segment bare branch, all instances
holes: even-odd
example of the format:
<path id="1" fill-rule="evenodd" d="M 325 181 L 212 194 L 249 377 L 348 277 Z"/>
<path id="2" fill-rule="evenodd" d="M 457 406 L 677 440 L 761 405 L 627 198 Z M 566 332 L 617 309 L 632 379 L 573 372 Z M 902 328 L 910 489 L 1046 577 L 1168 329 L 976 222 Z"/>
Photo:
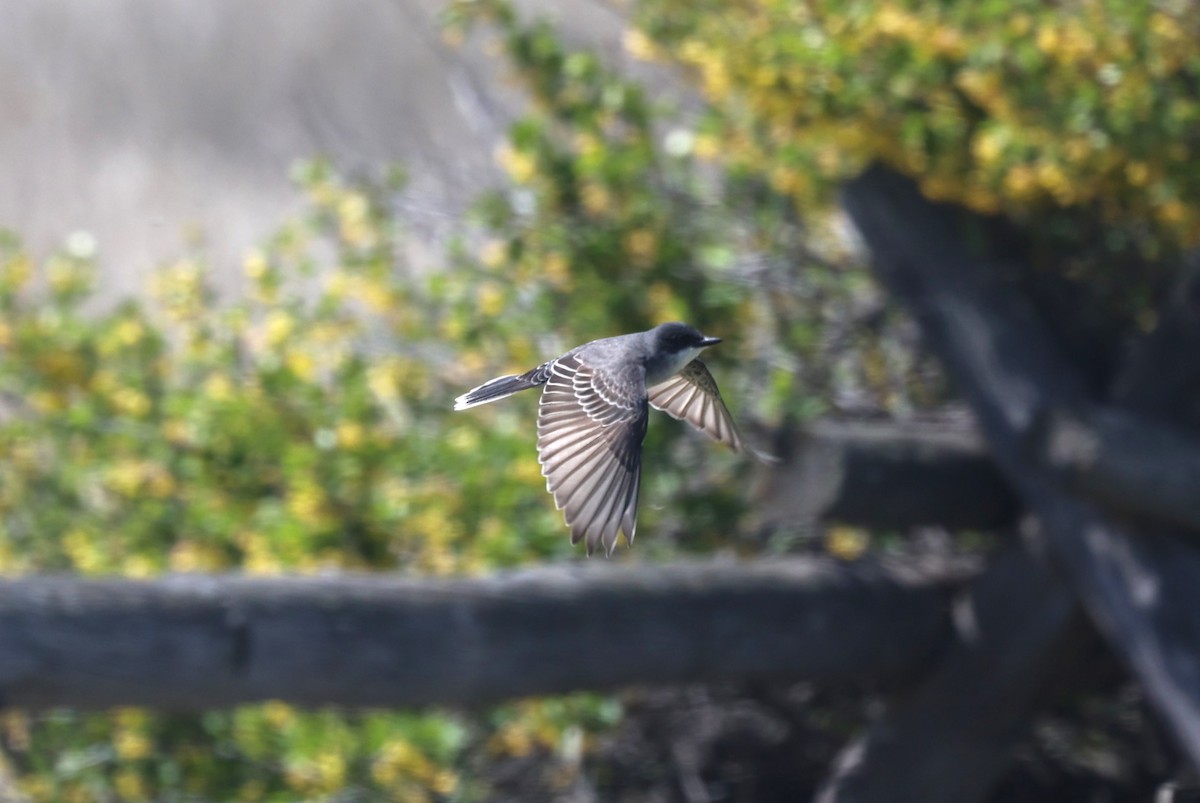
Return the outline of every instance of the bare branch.
<path id="1" fill-rule="evenodd" d="M 929 658 L 949 633 L 948 601 L 954 587 L 971 572 L 966 563 L 844 564 L 812 558 L 760 563 L 699 562 L 657 567 L 605 566 L 545 568 L 475 579 L 421 580 L 365 576 L 278 579 L 182 576 L 147 582 L 36 577 L 0 582 L 0 692 L 5 705 L 27 708 L 141 705 L 170 710 L 196 710 L 275 698 L 306 705 L 382 706 L 457 705 L 584 689 L 609 689 L 628 684 L 783 678 L 907 675 Z"/>
<path id="2" fill-rule="evenodd" d="M 947 212 L 926 201 L 911 182 L 877 166 L 847 185 L 844 203 L 871 247 L 875 269 L 897 298 L 909 308 L 976 415 L 998 464 L 1043 525 L 1048 544 L 1092 618 L 1117 651 L 1129 661 L 1194 763 L 1200 766 L 1200 624 L 1191 613 L 1200 608 L 1200 550 L 1175 538 L 1132 538 L 1129 531 L 1105 518 L 1098 509 L 1066 494 L 1060 480 L 1036 459 L 1039 424 L 1052 410 L 1080 408 L 1089 402 L 1086 386 L 1029 305 L 996 277 L 984 259 L 972 254 Z"/>
<path id="3" fill-rule="evenodd" d="M 1050 411 L 1042 423 L 1044 430 L 1033 438 L 1040 448 L 1039 458 L 1058 475 L 1068 489 L 1112 509 L 1200 531 L 1200 440 L 1189 433 L 1147 422 L 1120 410 L 1093 405 L 1075 409 L 1065 408 Z"/>
<path id="4" fill-rule="evenodd" d="M 817 798 L 820 803 L 891 803 L 914 799 L 927 803 L 966 803 L 985 799 L 994 782 L 1009 762 L 1012 744 L 1020 737 L 1055 668 L 1071 665 L 1080 638 L 1094 637 L 1094 631 L 1081 625 L 1079 609 L 1069 592 L 1024 549 L 1015 546 L 976 581 L 971 594 L 956 602 L 955 638 L 924 684 L 897 704 L 840 755 L 838 765 Z"/>
<path id="5" fill-rule="evenodd" d="M 758 506 L 763 525 L 830 520 L 872 528 L 903 528 L 920 525 L 939 525 L 953 529 L 994 529 L 1015 522 L 1018 504 L 1006 481 L 988 456 L 977 433 L 963 422 L 950 426 L 945 422 L 817 421 L 786 447 L 783 465 L 771 467 Z"/>

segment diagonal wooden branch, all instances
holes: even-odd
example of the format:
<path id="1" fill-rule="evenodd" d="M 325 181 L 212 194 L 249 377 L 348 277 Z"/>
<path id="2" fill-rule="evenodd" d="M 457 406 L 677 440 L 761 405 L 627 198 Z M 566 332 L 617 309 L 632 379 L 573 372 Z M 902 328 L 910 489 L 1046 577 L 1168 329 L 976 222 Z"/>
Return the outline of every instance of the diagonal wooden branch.
<path id="1" fill-rule="evenodd" d="M 1069 592 L 1027 551 L 1015 544 L 974 583 L 970 593 L 956 603 L 955 638 L 928 677 L 845 750 L 817 798 L 820 803 L 879 802 L 964 803 L 985 799 L 995 780 L 1008 764 L 1012 743 L 1021 736 L 1054 668 L 1071 658 L 1077 646 L 1066 632 L 1085 638 L 1093 632 L 1080 626 L 1080 612 Z"/>
<path id="2" fill-rule="evenodd" d="M 4 705 L 26 708 L 139 705 L 171 710 L 196 710 L 274 698 L 307 705 L 380 706 L 465 705 L 521 696 L 636 684 L 731 680 L 908 676 L 929 660 L 949 634 L 948 604 L 952 591 L 973 571 L 971 562 L 839 563 L 814 558 L 753 563 L 697 562 L 657 567 L 597 566 L 538 569 L 473 579 L 421 580 L 363 576 L 275 579 L 186 575 L 146 582 L 35 577 L 0 582 L 0 698 Z"/>
<path id="3" fill-rule="evenodd" d="M 1061 481 L 1038 458 L 1041 423 L 1055 409 L 1079 409 L 1089 402 L 1085 386 L 1033 310 L 989 269 L 985 258 L 970 251 L 947 211 L 926 202 L 911 182 L 877 166 L 847 185 L 844 204 L 872 249 L 874 266 L 884 283 L 911 312 L 975 413 L 999 466 L 1043 525 L 1049 546 L 1076 593 L 1116 651 L 1128 660 L 1195 765 L 1200 765 L 1200 624 L 1191 613 L 1200 608 L 1200 550 L 1175 539 L 1132 538 L 1129 530 L 1105 517 L 1098 508 L 1067 495 Z"/>

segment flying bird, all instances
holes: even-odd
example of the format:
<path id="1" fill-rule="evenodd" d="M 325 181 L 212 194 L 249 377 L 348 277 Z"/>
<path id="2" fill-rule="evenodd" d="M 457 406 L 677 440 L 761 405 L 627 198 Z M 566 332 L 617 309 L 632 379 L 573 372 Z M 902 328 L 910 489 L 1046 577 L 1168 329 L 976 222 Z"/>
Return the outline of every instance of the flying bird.
<path id="1" fill-rule="evenodd" d="M 495 401 L 527 389 L 543 386 L 538 415 L 538 459 L 557 508 L 563 510 L 573 545 L 583 540 L 590 556 L 599 544 L 610 557 L 621 530 L 631 545 L 636 531 L 642 445 L 648 422 L 648 406 L 687 422 L 737 452 L 743 449 L 742 439 L 710 372 L 697 356 L 721 339 L 706 336 L 690 325 L 673 321 L 646 331 L 590 341 L 521 375 L 506 375 L 489 381 L 454 399 L 455 411 Z"/>

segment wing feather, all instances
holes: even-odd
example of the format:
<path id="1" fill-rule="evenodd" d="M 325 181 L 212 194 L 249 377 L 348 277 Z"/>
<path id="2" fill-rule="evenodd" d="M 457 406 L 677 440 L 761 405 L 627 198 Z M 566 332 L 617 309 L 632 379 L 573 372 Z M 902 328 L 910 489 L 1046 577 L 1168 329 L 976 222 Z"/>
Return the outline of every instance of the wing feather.
<path id="1" fill-rule="evenodd" d="M 694 359 L 673 377 L 648 389 L 648 401 L 651 406 L 667 413 L 677 419 L 686 421 L 714 439 L 727 445 L 735 451 L 741 451 L 743 447 L 742 439 L 737 427 L 722 398 L 716 383 L 706 367 L 699 359 Z"/>
<path id="2" fill-rule="evenodd" d="M 631 543 L 636 527 L 636 509 L 640 472 L 641 443 L 645 435 L 648 411 L 644 385 L 644 370 L 639 366 L 623 367 L 620 374 L 588 364 L 586 354 L 570 353 L 551 364 L 539 407 L 538 428 L 538 453 L 547 485 L 571 532 L 572 544 L 584 540 L 589 555 L 600 545 L 610 555 L 622 530 Z"/>

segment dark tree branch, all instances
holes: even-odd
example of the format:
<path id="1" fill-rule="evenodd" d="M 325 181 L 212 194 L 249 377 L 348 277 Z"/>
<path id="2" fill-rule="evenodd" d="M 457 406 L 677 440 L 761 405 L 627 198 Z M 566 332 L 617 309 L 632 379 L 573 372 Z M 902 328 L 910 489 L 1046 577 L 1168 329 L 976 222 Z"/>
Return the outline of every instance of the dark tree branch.
<path id="1" fill-rule="evenodd" d="M 657 567 L 597 566 L 539 569 L 475 579 L 409 580 L 371 576 L 295 579 L 180 576 L 149 582 L 30 577 L 0 583 L 0 694 L 5 705 L 27 708 L 141 705 L 170 710 L 196 710 L 276 698 L 304 705 L 385 706 L 460 705 L 583 689 L 608 689 L 630 684 L 785 678 L 834 679 L 848 676 L 907 677 L 930 659 L 951 631 L 947 610 L 951 593 L 972 571 L 967 563 L 839 564 L 828 560 L 796 559 L 766 563 L 694 563 Z"/>
<path id="2" fill-rule="evenodd" d="M 1200 431 L 1200 250 L 1192 254 L 1191 263 L 1159 316 L 1160 324 L 1154 331 L 1139 342 L 1123 366 L 1111 391 L 1111 397 L 1124 408 L 1194 432 Z"/>
<path id="3" fill-rule="evenodd" d="M 816 422 L 781 446 L 783 462 L 764 471 L 765 481 L 757 502 L 762 525 L 828 520 L 867 527 L 897 529 L 921 525 L 938 525 L 953 529 L 995 529 L 1014 524 L 1019 512 L 1018 501 L 973 428 L 962 421 L 825 421 Z M 1200 532 L 1200 437 L 1107 405 L 1049 407 L 1028 430 L 1027 458 L 1053 473 L 1067 490 L 1107 508 Z"/>
<path id="4" fill-rule="evenodd" d="M 1200 440 L 1190 433 L 1150 423 L 1117 409 L 1092 405 L 1076 409 L 1063 408 L 1049 411 L 1042 423 L 1044 430 L 1034 435 L 1039 451 L 1036 456 L 1057 475 L 1067 489 L 1111 509 L 1170 524 L 1192 528 L 1191 538 L 1200 532 Z"/>
<path id="5" fill-rule="evenodd" d="M 904 803 L 968 803 L 984 799 L 996 779 L 1008 764 L 1012 744 L 1022 734 L 1054 668 L 1074 656 L 1077 645 L 1062 635 L 1071 632 L 1085 638 L 1091 631 L 1080 626 L 1079 610 L 1069 592 L 1026 551 L 1015 546 L 976 581 L 971 594 L 956 603 L 954 640 L 924 684 L 898 703 L 840 756 L 838 765 L 817 798 L 820 803 Z"/>
<path id="6" fill-rule="evenodd" d="M 771 467 L 758 505 L 763 525 L 830 520 L 872 528 L 898 529 L 921 525 L 939 525 L 953 529 L 994 529 L 1014 523 L 1017 513 L 1016 498 L 987 454 L 977 433 L 964 423 L 949 426 L 946 422 L 818 421 L 788 443 L 782 465 Z"/>
<path id="7" fill-rule="evenodd" d="M 1101 511 L 1066 494 L 1060 480 L 1037 459 L 1040 423 L 1056 409 L 1079 409 L 1089 402 L 1086 386 L 1029 305 L 997 279 L 984 258 L 970 252 L 948 211 L 924 200 L 911 182 L 881 168 L 872 168 L 846 186 L 845 205 L 872 249 L 875 270 L 897 298 L 910 310 L 974 411 L 999 466 L 1043 525 L 1047 542 L 1074 589 L 1111 644 L 1131 664 L 1195 765 L 1200 765 L 1200 625 L 1193 613 L 1200 608 L 1200 551 L 1176 539 L 1132 539 L 1128 530 L 1105 518 Z"/>

